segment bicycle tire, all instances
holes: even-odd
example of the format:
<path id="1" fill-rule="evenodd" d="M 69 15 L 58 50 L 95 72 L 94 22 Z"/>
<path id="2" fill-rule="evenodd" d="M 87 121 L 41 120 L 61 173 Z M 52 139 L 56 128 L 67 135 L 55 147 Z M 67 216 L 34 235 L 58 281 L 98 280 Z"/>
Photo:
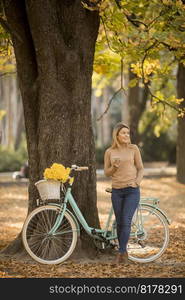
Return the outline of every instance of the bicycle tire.
<path id="1" fill-rule="evenodd" d="M 134 216 L 132 221 L 131 232 L 127 247 L 128 255 L 129 259 L 135 262 L 144 263 L 152 262 L 157 259 L 163 254 L 167 247 L 169 242 L 169 229 L 167 221 L 163 214 L 159 211 L 149 205 L 145 204 L 141 204 L 138 211 L 142 216 L 143 227 L 139 232 L 139 226 L 138 222 L 140 222 L 138 217 Z M 113 235 L 117 234 L 116 233 L 116 224 L 114 220 L 112 227 Z M 116 240 L 117 245 L 119 240 Z M 153 227 L 149 228 L 149 225 Z"/>
<path id="2" fill-rule="evenodd" d="M 29 255 L 36 261 L 43 264 L 58 264 L 64 262 L 73 252 L 76 246 L 77 240 L 77 227 L 71 215 L 66 211 L 61 224 L 54 235 L 48 234 L 55 222 L 59 212 L 59 208 L 55 206 L 49 205 L 45 205 L 37 208 L 30 213 L 26 219 L 23 226 L 22 235 L 22 240 L 25 248 Z"/>

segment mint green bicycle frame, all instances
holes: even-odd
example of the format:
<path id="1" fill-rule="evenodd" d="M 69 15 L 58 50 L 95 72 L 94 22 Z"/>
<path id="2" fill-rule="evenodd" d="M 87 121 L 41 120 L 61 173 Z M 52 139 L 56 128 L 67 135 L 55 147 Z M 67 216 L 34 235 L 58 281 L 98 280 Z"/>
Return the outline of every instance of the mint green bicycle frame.
<path id="1" fill-rule="evenodd" d="M 55 234 L 56 231 L 60 225 L 62 221 L 66 211 L 70 213 L 70 214 L 73 218 L 74 219 L 78 229 L 79 232 L 80 230 L 77 221 L 78 220 L 79 222 L 87 233 L 92 236 L 94 237 L 94 235 L 92 232 L 94 229 L 93 227 L 89 227 L 89 226 L 86 221 L 76 203 L 72 195 L 71 190 L 71 185 L 67 190 L 65 195 L 64 202 L 60 205 L 58 204 L 54 204 L 61 208 L 61 212 L 60 212 L 58 217 L 52 229 L 50 230 L 49 234 Z M 69 202 L 72 209 L 75 214 L 75 216 L 72 213 L 72 212 L 67 209 L 67 203 Z M 95 229 L 96 230 L 96 233 L 105 233 L 105 230 L 99 229 Z M 53 205 L 53 203 L 51 203 L 49 204 Z"/>
<path id="2" fill-rule="evenodd" d="M 107 235 L 109 226 L 110 226 L 111 221 L 112 217 L 114 214 L 112 206 L 111 207 L 106 224 L 104 229 L 97 229 L 89 226 L 86 221 L 76 203 L 75 200 L 72 195 L 71 191 L 71 187 L 70 185 L 67 189 L 64 199 L 64 201 L 62 204 L 52 203 L 48 203 L 51 205 L 55 205 L 60 208 L 60 211 L 58 216 L 54 225 L 50 231 L 49 234 L 53 235 L 58 234 L 54 232 L 56 232 L 62 222 L 64 216 L 66 211 L 72 216 L 77 226 L 77 230 L 79 234 L 80 232 L 79 223 L 81 224 L 84 229 L 88 234 L 94 238 L 101 240 L 103 236 L 107 241 L 110 240 L 114 240 L 118 237 L 117 236 L 111 234 Z M 141 198 L 138 208 L 136 212 L 138 217 L 139 217 L 139 230 L 142 234 L 142 215 L 140 218 L 139 213 L 139 208 L 143 205 L 147 206 L 156 210 L 160 212 L 166 220 L 169 225 L 170 221 L 162 210 L 158 207 L 159 199 L 155 198 Z M 69 210 L 67 209 L 67 205 L 68 201 L 75 215 Z M 131 232 L 130 236 L 132 236 L 136 234 Z"/>

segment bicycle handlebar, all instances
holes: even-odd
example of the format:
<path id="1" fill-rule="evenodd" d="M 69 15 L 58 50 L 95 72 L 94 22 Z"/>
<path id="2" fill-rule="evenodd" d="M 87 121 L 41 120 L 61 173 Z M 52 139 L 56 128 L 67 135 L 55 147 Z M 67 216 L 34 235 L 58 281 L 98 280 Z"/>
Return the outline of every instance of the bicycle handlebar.
<path id="1" fill-rule="evenodd" d="M 72 169 L 76 171 L 81 171 L 88 170 L 88 167 L 86 166 L 82 166 L 72 165 L 71 168 Z"/>

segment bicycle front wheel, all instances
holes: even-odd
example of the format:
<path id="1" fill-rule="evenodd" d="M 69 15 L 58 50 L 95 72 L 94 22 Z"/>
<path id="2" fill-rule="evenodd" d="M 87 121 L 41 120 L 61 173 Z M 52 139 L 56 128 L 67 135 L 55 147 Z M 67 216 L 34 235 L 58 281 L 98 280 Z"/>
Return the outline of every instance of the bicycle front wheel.
<path id="1" fill-rule="evenodd" d="M 142 204 L 138 209 L 132 221 L 131 233 L 127 249 L 128 251 L 129 258 L 134 261 L 144 263 L 153 261 L 160 257 L 164 252 L 168 246 L 169 238 L 169 229 L 168 224 L 166 219 L 160 211 L 150 206 Z"/>
<path id="2" fill-rule="evenodd" d="M 45 205 L 47 206 L 42 206 L 32 211 L 25 221 L 22 232 L 22 239 L 26 250 L 31 257 L 35 260 L 40 263 L 47 264 L 56 264 L 60 263 L 64 261 L 71 255 L 75 248 L 77 241 L 77 227 L 73 219 L 70 214 L 66 212 L 60 225 L 53 235 L 49 233 L 55 224 L 59 214 L 59 208 L 51 205 Z"/>

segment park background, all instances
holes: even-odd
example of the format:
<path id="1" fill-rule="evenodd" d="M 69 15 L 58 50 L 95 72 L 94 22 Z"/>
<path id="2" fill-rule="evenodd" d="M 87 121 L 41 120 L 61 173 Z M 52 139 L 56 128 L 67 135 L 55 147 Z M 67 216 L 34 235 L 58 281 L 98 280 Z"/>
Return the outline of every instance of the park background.
<path id="1" fill-rule="evenodd" d="M 133 0 L 125 4 L 125 1 L 103 1 L 103 7 L 95 5 L 97 1 L 88 1 L 81 9 L 88 10 L 93 14 L 99 10 L 101 18 L 98 37 L 96 43 L 92 77 L 91 104 L 90 110 L 91 114 L 96 156 L 95 165 L 97 180 L 98 207 L 100 224 L 103 225 L 110 203 L 109 196 L 105 195 L 104 189 L 110 185 L 110 180 L 103 176 L 103 157 L 105 149 L 111 145 L 111 134 L 113 127 L 117 122 L 122 121 L 130 125 L 132 142 L 138 144 L 141 151 L 145 169 L 145 175 L 141 187 L 142 195 L 160 197 L 160 205 L 166 212 L 172 221 L 170 234 L 171 238 L 169 247 L 160 261 L 145 266 L 137 264 L 130 264 L 129 269 L 117 266 L 112 267 L 108 257 L 81 257 L 74 261 L 70 261 L 61 266 L 54 266 L 52 270 L 46 266 L 39 266 L 27 258 L 24 260 L 19 252 L 10 257 L 2 254 L 0 273 L 2 277 L 127 277 L 184 277 L 185 273 L 184 240 L 185 212 L 184 204 L 185 188 L 185 140 L 184 95 L 185 70 L 184 63 L 184 43 L 185 37 L 183 21 L 185 10 L 183 1 L 163 1 L 154 14 L 152 9 L 157 5 L 155 1 L 151 1 L 151 7 L 147 5 L 147 1 L 139 1 L 139 6 L 135 8 Z M 0 248 L 4 249 L 15 239 L 21 230 L 27 212 L 28 200 L 28 180 L 13 181 L 12 172 L 19 170 L 28 159 L 27 140 L 25 126 L 25 113 L 19 83 L 20 79 L 17 74 L 17 66 L 10 32 L 6 30 L 4 8 L 1 4 L 1 23 L 0 116 L 1 145 L 0 150 L 0 194 L 1 207 L 0 211 L 1 233 Z M 85 144 L 79 128 L 78 137 L 80 147 Z M 72 52 L 69 57 L 73 64 L 78 62 L 75 56 Z M 80 114 L 80 109 L 77 105 L 76 114 Z M 64 157 L 64 162 L 68 165 L 68 158 Z M 60 144 L 58 151 L 63 151 Z M 148 31 L 144 30 L 147 23 Z M 70 94 L 69 98 L 68 109 L 70 106 Z M 60 139 L 64 138 L 60 132 Z M 77 1 L 79 6 L 81 1 Z"/>

